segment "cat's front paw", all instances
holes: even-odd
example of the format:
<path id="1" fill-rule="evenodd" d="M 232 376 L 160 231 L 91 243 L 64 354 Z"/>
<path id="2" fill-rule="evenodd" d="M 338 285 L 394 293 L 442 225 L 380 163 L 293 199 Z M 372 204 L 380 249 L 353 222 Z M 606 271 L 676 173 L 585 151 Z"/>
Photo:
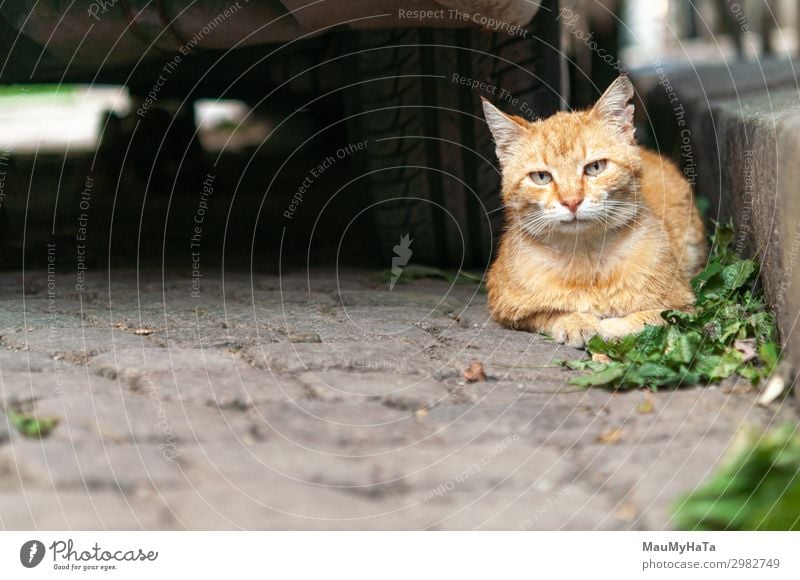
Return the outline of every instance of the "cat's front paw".
<path id="1" fill-rule="evenodd" d="M 582 348 L 593 337 L 598 333 L 598 327 L 600 320 L 593 315 L 585 313 L 573 313 L 562 317 L 555 322 L 551 329 L 554 340 L 558 342 L 574 348 Z"/>
<path id="2" fill-rule="evenodd" d="M 623 337 L 641 332 L 644 327 L 644 323 L 637 320 L 633 320 L 621 317 L 619 318 L 608 318 L 600 320 L 598 327 L 598 334 L 605 340 L 609 340 Z"/>

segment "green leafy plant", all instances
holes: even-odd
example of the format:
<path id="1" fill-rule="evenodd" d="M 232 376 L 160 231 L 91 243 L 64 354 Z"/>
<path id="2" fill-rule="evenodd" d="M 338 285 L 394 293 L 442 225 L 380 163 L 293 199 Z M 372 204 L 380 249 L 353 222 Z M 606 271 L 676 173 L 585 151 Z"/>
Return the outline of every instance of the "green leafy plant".
<path id="1" fill-rule="evenodd" d="M 717 473 L 706 483 L 676 503 L 674 507 L 674 515 L 677 526 L 682 529 L 701 530 L 800 530 L 800 434 L 796 425 L 786 424 L 764 433 L 751 427 L 739 433 Z"/>
<path id="2" fill-rule="evenodd" d="M 756 285 L 758 267 L 756 261 L 739 259 L 729 248 L 733 239 L 732 226 L 719 226 L 712 240 L 711 257 L 705 269 L 692 280 L 692 287 L 697 298 L 694 312 L 667 310 L 661 314 L 667 323 L 662 326 L 648 326 L 639 334 L 608 341 L 598 336 L 591 339 L 587 346 L 588 351 L 594 355 L 592 360 L 560 361 L 571 369 L 591 370 L 591 374 L 573 378 L 570 383 L 582 386 L 604 386 L 622 389 L 646 387 L 675 387 L 714 382 L 737 374 L 755 383 L 772 372 L 779 361 L 779 347 L 777 343 L 774 316 L 767 310 Z"/>
<path id="3" fill-rule="evenodd" d="M 8 415 L 10 422 L 22 435 L 32 438 L 43 438 L 48 436 L 58 423 L 58 418 L 38 418 L 30 414 L 9 410 Z"/>

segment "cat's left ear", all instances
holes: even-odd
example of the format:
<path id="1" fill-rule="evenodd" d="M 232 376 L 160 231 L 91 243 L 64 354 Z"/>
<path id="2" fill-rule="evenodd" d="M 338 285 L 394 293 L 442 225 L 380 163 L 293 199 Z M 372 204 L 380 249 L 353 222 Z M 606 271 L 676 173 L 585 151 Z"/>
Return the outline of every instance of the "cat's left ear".
<path id="1" fill-rule="evenodd" d="M 486 120 L 495 142 L 497 155 L 501 165 L 503 165 L 510 151 L 519 140 L 524 130 L 524 125 L 525 121 L 511 115 L 506 114 L 493 105 L 486 99 L 481 97 L 484 113 Z"/>
<path id="2" fill-rule="evenodd" d="M 631 141 L 634 141 L 634 106 L 628 102 L 634 97 L 634 88 L 626 75 L 617 77 L 599 99 L 591 110 L 591 115 L 614 127 L 620 131 L 623 137 Z"/>

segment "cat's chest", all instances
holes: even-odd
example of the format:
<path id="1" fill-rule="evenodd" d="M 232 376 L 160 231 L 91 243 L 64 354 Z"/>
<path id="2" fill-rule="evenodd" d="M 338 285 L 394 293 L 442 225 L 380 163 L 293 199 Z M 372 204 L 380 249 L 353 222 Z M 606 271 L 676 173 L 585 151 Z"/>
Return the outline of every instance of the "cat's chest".
<path id="1" fill-rule="evenodd" d="M 663 256 L 657 244 L 649 245 L 631 242 L 613 250 L 566 254 L 549 251 L 525 250 L 514 253 L 512 269 L 513 277 L 534 306 L 546 309 L 561 309 L 573 311 L 589 311 L 606 315 L 614 315 L 618 311 L 642 306 L 651 294 L 653 274 L 657 272 Z"/>

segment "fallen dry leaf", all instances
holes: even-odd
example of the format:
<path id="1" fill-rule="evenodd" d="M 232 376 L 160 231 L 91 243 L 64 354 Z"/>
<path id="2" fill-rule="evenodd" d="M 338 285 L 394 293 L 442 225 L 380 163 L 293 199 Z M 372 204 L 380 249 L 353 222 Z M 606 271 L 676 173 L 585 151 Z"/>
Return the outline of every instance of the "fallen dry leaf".
<path id="1" fill-rule="evenodd" d="M 636 518 L 638 514 L 636 507 L 631 503 L 626 502 L 620 505 L 614 512 L 614 516 L 619 519 L 623 520 L 628 521 L 632 520 Z"/>
<path id="2" fill-rule="evenodd" d="M 786 360 L 780 363 L 766 383 L 758 400 L 758 404 L 764 406 L 768 405 L 782 395 L 790 381 L 792 370 L 791 364 Z"/>
<path id="3" fill-rule="evenodd" d="M 612 362 L 612 359 L 607 355 L 603 353 L 592 353 L 591 358 L 593 361 L 598 362 L 604 364 L 608 364 Z"/>
<path id="4" fill-rule="evenodd" d="M 468 382 L 482 382 L 486 380 L 486 376 L 484 367 L 483 363 L 475 361 L 470 364 L 468 368 L 464 371 L 463 376 Z"/>
<path id="5" fill-rule="evenodd" d="M 654 408 L 652 397 L 646 395 L 645 399 L 636 406 L 636 412 L 640 414 L 649 414 L 653 412 Z"/>
<path id="6" fill-rule="evenodd" d="M 595 441 L 606 444 L 616 444 L 620 439 L 623 432 L 623 428 L 617 427 L 609 430 L 601 434 Z"/>
<path id="7" fill-rule="evenodd" d="M 734 341 L 734 348 L 742 354 L 742 362 L 747 362 L 754 359 L 758 356 L 755 346 L 755 339 L 750 338 L 743 340 L 738 340 Z"/>
<path id="8" fill-rule="evenodd" d="M 785 389 L 786 383 L 785 379 L 781 376 L 776 374 L 770 378 L 758 400 L 758 405 L 767 406 L 781 395 Z"/>

